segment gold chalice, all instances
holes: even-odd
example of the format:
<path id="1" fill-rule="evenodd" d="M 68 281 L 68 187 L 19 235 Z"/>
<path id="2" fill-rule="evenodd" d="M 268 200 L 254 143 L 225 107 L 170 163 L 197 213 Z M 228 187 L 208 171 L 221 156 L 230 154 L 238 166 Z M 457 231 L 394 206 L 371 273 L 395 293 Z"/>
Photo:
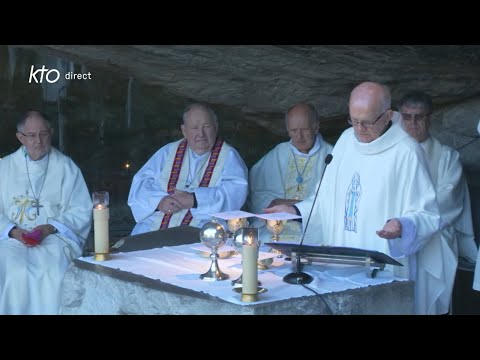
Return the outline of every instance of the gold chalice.
<path id="1" fill-rule="evenodd" d="M 227 219 L 228 236 L 229 240 L 231 237 L 232 241 L 232 246 L 236 247 L 235 246 L 233 237 L 236 231 L 249 225 L 247 218 L 233 218 L 228 220 Z M 236 250 L 236 253 L 239 254 L 238 250 Z"/>
<path id="2" fill-rule="evenodd" d="M 272 233 L 272 239 L 274 242 L 278 242 L 280 238 L 280 234 L 285 230 L 285 225 L 286 227 L 287 220 L 266 220 L 266 226 L 268 230 Z"/>
<path id="3" fill-rule="evenodd" d="M 284 231 L 286 226 L 287 220 L 266 220 L 266 226 L 268 230 L 272 233 L 272 241 L 274 242 L 278 242 L 280 238 L 280 234 Z M 281 257 L 281 252 L 277 250 L 272 248 L 270 251 L 279 255 L 278 257 Z"/>
<path id="4" fill-rule="evenodd" d="M 229 232 L 229 237 L 233 237 L 233 235 L 238 229 L 249 226 L 248 225 L 248 221 L 247 218 L 234 218 L 227 220 L 227 225 Z"/>

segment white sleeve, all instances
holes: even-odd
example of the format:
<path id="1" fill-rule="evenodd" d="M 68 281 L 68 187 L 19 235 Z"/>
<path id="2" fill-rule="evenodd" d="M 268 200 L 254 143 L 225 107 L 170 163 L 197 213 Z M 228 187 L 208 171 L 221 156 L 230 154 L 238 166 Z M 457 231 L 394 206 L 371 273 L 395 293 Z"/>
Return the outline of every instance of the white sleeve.
<path id="1" fill-rule="evenodd" d="M 172 144 L 168 144 L 157 151 L 135 175 L 133 179 L 128 198 L 128 204 L 131 208 L 134 217 L 136 222 L 140 222 L 155 212 L 159 203 L 168 193 L 163 190 L 159 181 L 159 175 L 163 169 L 168 154 Z"/>
<path id="2" fill-rule="evenodd" d="M 197 208 L 192 208 L 191 212 L 193 216 L 203 220 L 210 219 L 209 214 L 218 212 L 240 210 L 245 203 L 248 191 L 248 170 L 246 166 L 237 151 L 232 148 L 229 152 L 225 161 L 225 165 L 215 187 L 199 187 L 194 190 L 197 201 Z"/>

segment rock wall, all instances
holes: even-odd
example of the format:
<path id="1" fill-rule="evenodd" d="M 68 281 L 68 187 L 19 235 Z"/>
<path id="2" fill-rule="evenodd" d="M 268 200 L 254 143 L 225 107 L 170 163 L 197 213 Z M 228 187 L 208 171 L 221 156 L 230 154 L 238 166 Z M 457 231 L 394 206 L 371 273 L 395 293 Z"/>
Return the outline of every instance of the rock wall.
<path id="1" fill-rule="evenodd" d="M 179 128 L 182 109 L 193 101 L 209 102 L 219 115 L 221 136 L 238 149 L 249 167 L 279 142 L 287 140 L 283 116 L 284 111 L 295 102 L 304 100 L 312 102 L 318 110 L 321 118 L 321 133 L 332 144 L 347 126 L 347 104 L 350 91 L 356 84 L 366 80 L 381 82 L 391 87 L 394 107 L 405 91 L 416 89 L 427 91 L 433 96 L 435 107 L 433 133 L 442 141 L 458 149 L 471 183 L 480 182 L 480 141 L 475 141 L 480 105 L 480 46 L 247 46 L 115 46 L 29 45 L 25 46 L 0 46 L 0 124 L 3 130 L 0 134 L 0 158 L 19 147 L 15 134 L 15 121 L 27 108 L 40 108 L 50 116 L 56 131 L 53 143 L 71 157 L 81 168 L 91 191 L 103 189 L 111 192 L 113 218 L 128 229 L 133 220 L 126 202 L 132 176 L 159 147 L 182 136 Z M 90 74 L 90 79 L 74 79 L 55 84 L 29 82 L 31 65 L 58 69 L 64 74 Z"/>

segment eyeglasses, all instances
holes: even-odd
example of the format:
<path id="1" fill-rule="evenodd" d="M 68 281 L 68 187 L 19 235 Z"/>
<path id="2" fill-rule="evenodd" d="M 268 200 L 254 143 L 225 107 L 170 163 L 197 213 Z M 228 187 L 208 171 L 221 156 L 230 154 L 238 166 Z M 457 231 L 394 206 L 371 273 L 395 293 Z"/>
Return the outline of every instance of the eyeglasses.
<path id="1" fill-rule="evenodd" d="M 401 113 L 402 117 L 405 122 L 409 122 L 413 121 L 420 122 L 424 121 L 431 113 L 422 114 L 422 113 L 417 114 Z"/>
<path id="2" fill-rule="evenodd" d="M 372 128 L 376 123 L 389 109 L 387 109 L 378 116 L 375 121 L 371 122 L 359 121 L 355 121 L 350 118 L 350 115 L 348 118 L 348 122 L 351 126 L 355 126 L 356 127 L 361 126 L 367 128 Z"/>
<path id="3" fill-rule="evenodd" d="M 20 132 L 20 134 L 26 137 L 29 141 L 34 141 L 38 136 L 41 140 L 45 140 L 49 138 L 50 134 L 50 132 L 48 131 L 43 131 L 37 134 L 35 133 L 30 133 L 26 134 L 22 132 Z"/>

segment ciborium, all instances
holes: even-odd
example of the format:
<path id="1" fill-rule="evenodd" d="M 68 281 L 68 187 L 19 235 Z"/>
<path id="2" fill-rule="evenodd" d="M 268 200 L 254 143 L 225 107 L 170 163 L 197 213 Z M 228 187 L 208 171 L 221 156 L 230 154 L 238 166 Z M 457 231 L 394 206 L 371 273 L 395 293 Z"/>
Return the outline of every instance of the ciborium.
<path id="1" fill-rule="evenodd" d="M 206 247 L 211 249 L 211 256 L 210 254 L 211 262 L 210 269 L 204 274 L 200 275 L 200 279 L 210 281 L 217 281 L 229 279 L 229 275 L 222 272 L 218 265 L 218 249 L 224 245 L 227 238 L 227 234 L 225 229 L 219 222 L 215 221 L 210 221 L 203 226 L 200 232 L 200 240 Z"/>

